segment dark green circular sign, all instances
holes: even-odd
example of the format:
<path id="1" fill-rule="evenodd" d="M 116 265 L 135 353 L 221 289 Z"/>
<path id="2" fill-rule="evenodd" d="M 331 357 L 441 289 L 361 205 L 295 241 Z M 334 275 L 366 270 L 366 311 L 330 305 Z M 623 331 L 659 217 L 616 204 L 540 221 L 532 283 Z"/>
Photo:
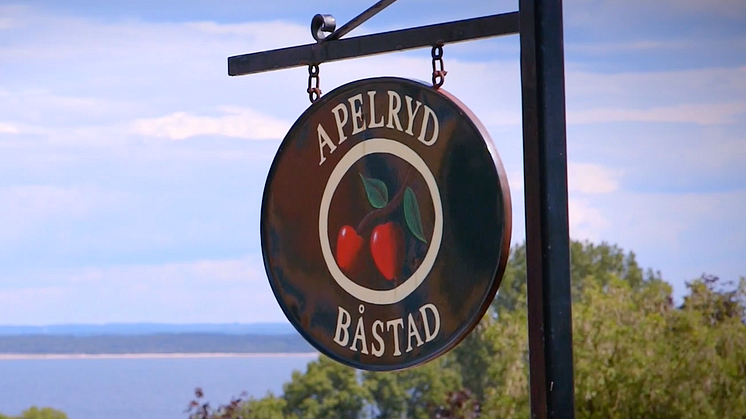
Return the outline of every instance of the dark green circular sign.
<path id="1" fill-rule="evenodd" d="M 469 333 L 485 313 L 497 292 L 508 256 L 511 228 L 511 208 L 507 180 L 498 156 L 484 127 L 465 106 L 448 93 L 416 81 L 386 77 L 361 80 L 339 87 L 318 100 L 297 120 L 283 141 L 269 172 L 262 203 L 261 238 L 265 266 L 273 292 L 289 321 L 320 352 L 346 365 L 367 370 L 396 370 L 420 364 L 449 351 Z"/>

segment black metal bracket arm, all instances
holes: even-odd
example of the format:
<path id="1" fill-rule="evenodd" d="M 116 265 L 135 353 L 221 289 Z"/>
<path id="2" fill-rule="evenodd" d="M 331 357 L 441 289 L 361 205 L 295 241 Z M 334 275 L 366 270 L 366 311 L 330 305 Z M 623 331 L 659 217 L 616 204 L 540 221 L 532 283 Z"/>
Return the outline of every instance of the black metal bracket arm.
<path id="1" fill-rule="evenodd" d="M 433 46 L 439 44 L 453 43 L 475 39 L 494 37 L 519 33 L 519 12 L 508 13 L 392 31 L 343 39 L 337 39 L 298 46 L 228 57 L 228 75 L 237 76 L 335 61 L 390 52 Z M 344 27 L 334 33 L 341 32 Z"/>
<path id="2" fill-rule="evenodd" d="M 360 14 L 335 31 L 336 22 L 332 15 L 322 15 L 318 14 L 312 19 L 311 28 L 312 35 L 316 41 L 321 42 L 335 40 L 340 38 L 356 28 L 396 1 L 397 0 L 381 0 Z M 333 32 L 328 36 L 324 36 L 322 32 Z"/>

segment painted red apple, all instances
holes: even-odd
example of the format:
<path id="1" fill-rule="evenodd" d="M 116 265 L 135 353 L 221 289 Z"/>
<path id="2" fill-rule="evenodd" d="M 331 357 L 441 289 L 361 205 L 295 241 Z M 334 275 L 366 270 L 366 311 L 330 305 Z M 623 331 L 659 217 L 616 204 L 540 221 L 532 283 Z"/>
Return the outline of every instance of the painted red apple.
<path id="1" fill-rule="evenodd" d="M 361 263 L 360 263 L 364 242 L 363 238 L 359 236 L 353 227 L 346 225 L 339 230 L 336 247 L 336 254 L 338 266 L 349 275 L 357 271 Z"/>
<path id="2" fill-rule="evenodd" d="M 379 270 L 387 280 L 392 281 L 399 275 L 403 266 L 404 258 L 404 236 L 400 227 L 395 222 L 388 222 L 384 224 L 376 226 L 371 235 L 370 244 L 371 254 L 376 265 Z"/>

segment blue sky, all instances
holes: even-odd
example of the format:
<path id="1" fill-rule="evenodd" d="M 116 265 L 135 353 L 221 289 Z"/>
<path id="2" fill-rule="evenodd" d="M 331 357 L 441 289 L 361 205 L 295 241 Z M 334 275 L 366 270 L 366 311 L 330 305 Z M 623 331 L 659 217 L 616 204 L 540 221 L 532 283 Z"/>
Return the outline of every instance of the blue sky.
<path id="1" fill-rule="evenodd" d="M 315 13 L 333 13 L 341 25 L 373 1 L 185 1 L 177 3 L 138 1 L 0 1 L 0 324 L 136 322 L 252 322 L 284 320 L 264 275 L 259 246 L 259 207 L 265 176 L 281 138 L 308 105 L 305 68 L 240 77 L 227 77 L 227 56 L 310 42 L 309 21 Z M 732 280 L 746 274 L 746 10 L 743 0 L 662 0 L 658 1 L 565 0 L 565 23 L 571 237 L 613 243 L 635 252 L 643 266 L 660 270 L 679 298 L 685 291 L 684 282 L 707 272 Z M 444 59 L 448 74 L 444 87 L 465 102 L 489 129 L 508 172 L 514 203 L 514 243 L 524 240 L 518 39 L 514 36 L 445 46 Z M 516 10 L 517 1 L 444 1 L 400 0 L 351 35 Z M 388 75 L 430 80 L 429 49 L 321 65 L 323 91 L 359 78 Z"/>

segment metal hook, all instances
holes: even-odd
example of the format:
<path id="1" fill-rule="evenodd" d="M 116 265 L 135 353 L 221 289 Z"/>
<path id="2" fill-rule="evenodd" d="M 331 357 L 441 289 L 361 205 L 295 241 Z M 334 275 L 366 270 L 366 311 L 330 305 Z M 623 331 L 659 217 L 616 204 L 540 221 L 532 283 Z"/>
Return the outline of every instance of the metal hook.
<path id="1" fill-rule="evenodd" d="M 309 95 L 309 99 L 312 104 L 319 99 L 322 93 L 320 87 L 319 66 L 316 64 L 310 64 L 308 68 L 309 75 L 308 79 L 308 83 L 307 92 Z"/>
<path id="2" fill-rule="evenodd" d="M 447 72 L 444 68 L 443 59 L 443 43 L 439 42 L 432 47 L 431 55 L 432 57 L 432 81 L 434 89 L 439 89 L 443 85 Z"/>
<path id="3" fill-rule="evenodd" d="M 312 18 L 311 27 L 311 32 L 313 37 L 317 42 L 321 41 L 334 32 L 336 26 L 336 22 L 335 18 L 331 15 L 327 14 L 317 14 Z"/>

